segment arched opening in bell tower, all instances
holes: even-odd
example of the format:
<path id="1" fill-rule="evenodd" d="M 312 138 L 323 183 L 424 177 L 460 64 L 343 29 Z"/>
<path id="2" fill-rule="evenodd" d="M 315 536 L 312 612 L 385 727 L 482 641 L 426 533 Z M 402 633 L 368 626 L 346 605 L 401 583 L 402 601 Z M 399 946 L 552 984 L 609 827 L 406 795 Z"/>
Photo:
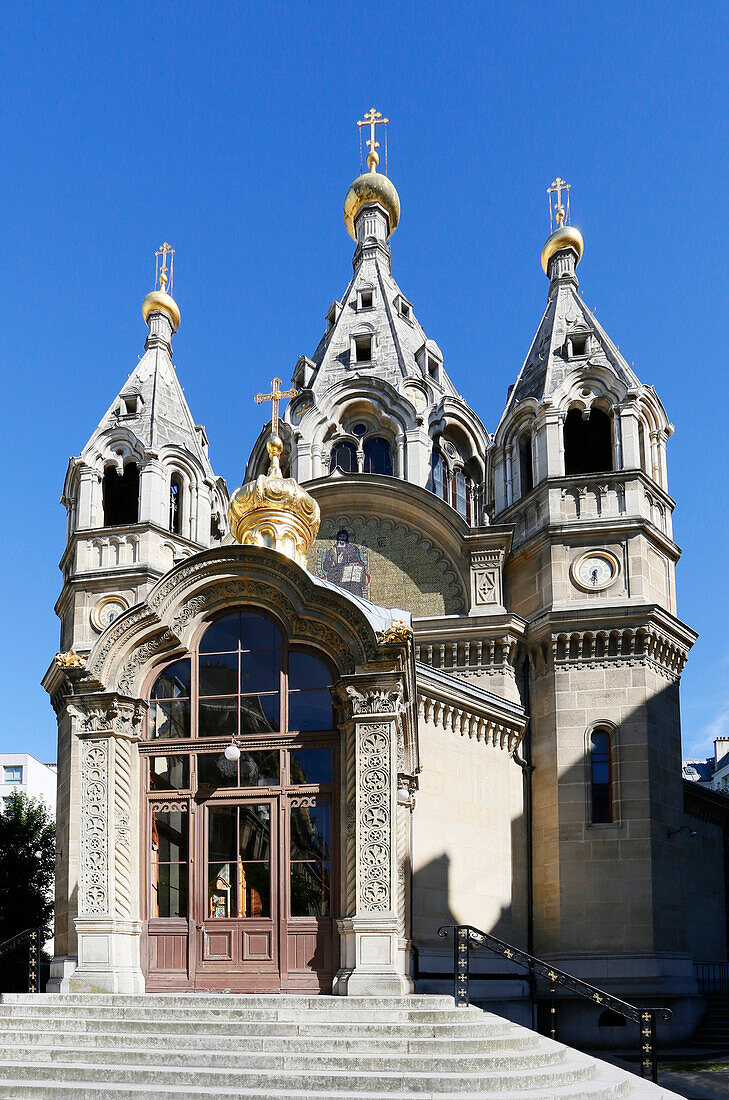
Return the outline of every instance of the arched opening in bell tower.
<path id="1" fill-rule="evenodd" d="M 103 499 L 104 527 L 132 525 L 139 522 L 139 468 L 135 462 L 127 462 L 121 475 L 117 467 L 112 465 L 107 466 L 104 471 L 102 491 Z"/>
<path id="2" fill-rule="evenodd" d="M 574 408 L 569 411 L 565 420 L 564 435 L 565 475 L 570 476 L 613 471 L 612 429 L 610 417 L 601 409 L 593 407 L 586 420 L 581 409 Z"/>

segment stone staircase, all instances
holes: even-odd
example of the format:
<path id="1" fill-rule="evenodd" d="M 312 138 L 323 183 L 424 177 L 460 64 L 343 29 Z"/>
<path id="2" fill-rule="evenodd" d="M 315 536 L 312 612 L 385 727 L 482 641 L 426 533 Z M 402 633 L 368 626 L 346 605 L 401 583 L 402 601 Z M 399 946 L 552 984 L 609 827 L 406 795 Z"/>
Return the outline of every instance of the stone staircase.
<path id="1" fill-rule="evenodd" d="M 692 1045 L 699 1047 L 725 1052 L 729 1052 L 729 994 L 725 993 L 707 995 L 707 1008 L 692 1041 Z"/>
<path id="2" fill-rule="evenodd" d="M 7 995 L 0 1000 L 0 1099 L 5 1100 L 106 1100 L 237 1098 L 241 1100 L 382 1100 L 454 1100 L 497 1097 L 501 1100 L 658 1100 L 676 1095 L 625 1072 L 474 1007 L 457 1009 L 451 997 L 365 998 L 271 995 Z"/>

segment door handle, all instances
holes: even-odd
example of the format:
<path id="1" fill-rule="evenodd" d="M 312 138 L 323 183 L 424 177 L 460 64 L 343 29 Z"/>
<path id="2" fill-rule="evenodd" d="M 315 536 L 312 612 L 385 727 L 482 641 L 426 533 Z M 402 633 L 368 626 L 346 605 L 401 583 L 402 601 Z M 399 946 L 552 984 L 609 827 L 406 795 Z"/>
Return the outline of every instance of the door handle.
<path id="1" fill-rule="evenodd" d="M 204 923 L 205 922 L 196 924 L 196 928 L 199 932 L 201 929 L 204 933 L 206 931 Z"/>

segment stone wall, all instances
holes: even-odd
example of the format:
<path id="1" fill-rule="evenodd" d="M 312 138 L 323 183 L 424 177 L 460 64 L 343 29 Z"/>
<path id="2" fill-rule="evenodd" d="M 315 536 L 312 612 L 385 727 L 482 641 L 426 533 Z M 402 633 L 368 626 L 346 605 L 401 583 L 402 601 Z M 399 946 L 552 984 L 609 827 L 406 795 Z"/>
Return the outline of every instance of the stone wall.
<path id="1" fill-rule="evenodd" d="M 511 942 L 524 943 L 526 932 L 524 881 L 525 850 L 522 807 L 522 773 L 507 751 L 421 721 L 419 727 L 420 749 L 423 763 L 414 818 L 413 939 L 419 951 L 421 970 L 441 970 L 449 968 L 453 942 L 437 939 L 438 926 L 457 922 L 474 924 Z M 523 889 L 514 894 L 515 880 Z"/>

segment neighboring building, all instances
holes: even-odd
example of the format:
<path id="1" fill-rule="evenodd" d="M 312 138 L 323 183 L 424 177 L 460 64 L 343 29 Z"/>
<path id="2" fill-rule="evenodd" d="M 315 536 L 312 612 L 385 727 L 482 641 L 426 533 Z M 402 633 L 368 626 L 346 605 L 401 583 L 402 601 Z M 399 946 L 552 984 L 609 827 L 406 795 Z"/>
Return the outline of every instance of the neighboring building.
<path id="1" fill-rule="evenodd" d="M 320 344 L 294 366 L 294 395 L 278 423 L 279 378 L 273 381 L 274 417 L 252 448 L 244 487 L 229 502 L 225 483 L 212 471 L 204 429 L 194 423 L 172 364 L 172 338 L 180 323 L 164 247 L 158 288 L 145 298 L 146 351 L 66 477 L 68 544 L 62 560 L 61 651 L 44 677 L 59 722 L 59 848 L 53 990 L 299 990 L 395 994 L 436 985 L 453 959 L 437 928 L 457 920 L 483 927 L 631 1000 L 643 998 L 673 1007 L 672 1035 L 685 1039 L 702 1009 L 693 969 L 695 919 L 675 881 L 694 872 L 685 851 L 678 680 L 696 635 L 678 619 L 666 443 L 673 430 L 654 388 L 643 384 L 577 292 L 582 236 L 565 221 L 564 182 L 555 181 L 557 227 L 542 251 L 548 301 L 522 369 L 488 367 L 479 381 L 500 386 L 517 375 L 493 436 L 451 383 L 440 347 L 427 334 L 392 274 L 390 240 L 400 218 L 400 198 L 370 148 L 369 169 L 346 194 L 345 223 L 355 243 L 352 278 L 328 310 Z M 598 1038 L 599 1011 L 567 1001 L 560 1035 Z M 717 918 L 701 945 L 702 957 L 726 958 L 725 926 Z"/>
<path id="2" fill-rule="evenodd" d="M 18 791 L 30 797 L 40 799 L 45 803 L 51 815 L 55 818 L 57 790 L 57 764 L 45 764 L 26 753 L 0 753 L 0 798 L 5 799 L 14 791 Z"/>
<path id="3" fill-rule="evenodd" d="M 714 741 L 714 756 L 709 758 L 689 759 L 683 761 L 683 776 L 686 781 L 700 784 L 720 793 L 729 794 L 729 738 L 719 738 Z"/>

